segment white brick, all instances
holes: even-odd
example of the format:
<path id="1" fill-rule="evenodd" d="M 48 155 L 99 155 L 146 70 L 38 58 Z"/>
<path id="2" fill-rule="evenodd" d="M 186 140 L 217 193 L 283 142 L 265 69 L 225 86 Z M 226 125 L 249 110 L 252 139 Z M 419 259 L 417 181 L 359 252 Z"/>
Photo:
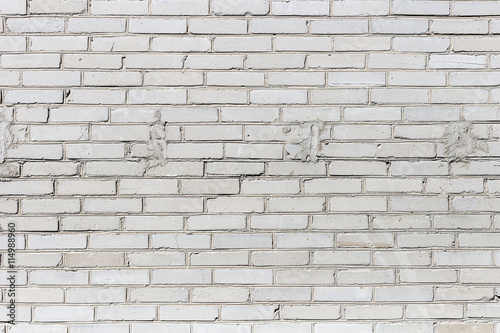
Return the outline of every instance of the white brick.
<path id="1" fill-rule="evenodd" d="M 70 216 L 62 218 L 61 223 L 61 229 L 64 230 L 74 231 L 89 230 L 118 230 L 120 227 L 120 221 L 118 217 L 99 217 L 95 216 L 83 217 L 73 216 Z"/>
<path id="2" fill-rule="evenodd" d="M 146 34 L 155 33 L 185 33 L 187 29 L 187 25 L 185 20 L 176 20 L 154 19 L 130 19 L 129 22 L 129 31 L 132 33 L 148 33 Z"/>
<path id="3" fill-rule="evenodd" d="M 152 44 L 153 51 L 174 52 L 196 52 L 194 51 L 204 52 L 209 50 L 211 46 L 210 42 L 207 38 L 203 37 L 188 37 L 190 38 L 182 37 L 154 37 Z"/>
<path id="4" fill-rule="evenodd" d="M 386 34 L 419 34 L 426 33 L 429 27 L 428 20 L 420 19 L 413 19 L 409 20 L 405 19 L 371 19 L 371 28 L 373 33 Z"/>
<path id="5" fill-rule="evenodd" d="M 67 290 L 67 303 L 89 303 L 91 304 L 96 303 L 121 302 L 125 301 L 126 292 L 126 288 L 74 288 L 76 289 Z"/>
<path id="6" fill-rule="evenodd" d="M 316 323 L 315 326 L 315 333 L 335 333 L 348 332 L 350 331 L 360 333 L 372 333 L 372 324 L 344 323 Z"/>
<path id="7" fill-rule="evenodd" d="M 179 284 L 179 285 L 186 284 L 210 284 L 212 280 L 210 272 L 212 271 L 208 269 L 165 269 L 161 270 L 154 270 L 152 280 L 153 284 L 170 284 L 174 285 Z"/>
<path id="8" fill-rule="evenodd" d="M 294 1 L 290 2 L 280 1 L 272 1 L 272 11 L 274 15 L 286 15 L 288 16 L 295 15 L 302 16 L 300 15 L 311 16 L 325 16 L 329 15 L 329 5 L 328 1 Z"/>
<path id="9" fill-rule="evenodd" d="M 99 331 L 104 329 L 111 332 L 116 333 L 128 333 L 129 329 L 128 325 L 122 324 L 85 324 L 81 325 L 71 325 L 70 328 L 72 332 L 79 333 L 95 333 Z"/>
<path id="10" fill-rule="evenodd" d="M 145 285 L 149 283 L 149 272 L 145 270 L 94 270 L 92 273 L 91 283 L 97 285 L 123 285 L 134 284 Z"/>
<path id="11" fill-rule="evenodd" d="M 211 235 L 185 234 L 187 235 L 179 234 L 160 234 L 152 236 L 152 248 L 159 248 L 163 247 L 168 248 L 184 248 L 201 249 L 205 249 L 210 248 L 211 240 Z"/>
<path id="12" fill-rule="evenodd" d="M 149 50 L 150 41 L 148 37 L 137 36 L 127 36 L 123 37 L 93 37 L 91 41 L 91 51 L 98 52 L 137 51 L 145 51 Z"/>
<path id="13" fill-rule="evenodd" d="M 368 32 L 368 21 L 366 20 L 312 20 L 310 24 L 311 33 L 316 34 L 360 34 Z"/>
<path id="14" fill-rule="evenodd" d="M 69 18 L 68 21 L 68 26 L 67 28 L 68 32 L 79 33 L 88 32 L 86 33 L 119 32 L 125 32 L 126 21 L 124 19 L 94 18 Z"/>
<path id="15" fill-rule="evenodd" d="M 274 39 L 274 47 L 276 51 L 332 51 L 332 41 L 330 37 L 283 37 L 279 36 Z"/>
<path id="16" fill-rule="evenodd" d="M 63 57 L 63 63 L 65 68 L 81 68 L 98 69 L 102 68 L 111 69 L 117 69 L 121 68 L 122 64 L 122 57 L 118 55 L 112 55 L 90 54 L 64 54 Z"/>
<path id="17" fill-rule="evenodd" d="M 89 272 L 81 270 L 73 272 L 74 271 L 66 271 L 56 270 L 44 271 L 38 270 L 40 271 L 34 271 L 30 273 L 30 281 L 32 284 L 47 285 L 68 285 L 72 286 L 79 285 L 87 285 L 89 282 Z"/>
<path id="18" fill-rule="evenodd" d="M 1 1 L 0 2 L 0 13 L 1 15 L 12 14 L 26 14 L 27 9 L 27 5 L 26 0 L 3 0 Z"/>
<path id="19" fill-rule="evenodd" d="M 272 46 L 272 42 L 270 37 L 215 37 L 213 43 L 215 51 L 220 52 L 246 52 L 271 51 Z"/>
<path id="20" fill-rule="evenodd" d="M 484 20 L 467 20 L 461 19 L 459 20 L 432 20 L 431 31 L 439 34 L 488 34 L 488 21 Z"/>
<path id="21" fill-rule="evenodd" d="M 36 307 L 34 310 L 34 321 L 39 322 L 65 322 L 69 321 L 78 322 L 92 321 L 94 317 L 93 307 L 89 306 L 45 306 L 41 307 Z"/>
<path id="22" fill-rule="evenodd" d="M 196 305 L 194 306 L 172 305 L 165 305 L 160 307 L 159 316 L 160 320 L 181 321 L 189 321 L 193 320 L 210 321 L 215 320 L 218 316 L 218 308 L 215 306 L 200 306 Z"/>
<path id="23" fill-rule="evenodd" d="M 151 4 L 151 11 L 153 15 L 207 15 L 209 10 L 209 1 L 207 0 L 153 0 Z"/>
<path id="24" fill-rule="evenodd" d="M 83 210 L 90 213 L 109 213 L 113 212 L 132 213 L 136 213 L 142 211 L 142 203 L 140 199 L 116 198 L 118 199 L 84 199 Z"/>
<path id="25" fill-rule="evenodd" d="M 278 34 L 287 33 L 307 33 L 307 20 L 287 19 L 279 19 L 253 19 L 250 21 L 249 30 L 250 33 L 274 33 Z"/>
<path id="26" fill-rule="evenodd" d="M 393 3 L 393 14 L 412 15 L 449 15 L 449 3 L 446 1 L 409 1 L 395 0 Z"/>
<path id="27" fill-rule="evenodd" d="M 375 50 L 390 50 L 391 46 L 391 39 L 388 37 L 373 37 L 334 37 L 334 51 L 352 51 Z"/>
<path id="28" fill-rule="evenodd" d="M 304 68 L 305 62 L 305 56 L 298 54 L 288 54 L 284 55 L 280 54 L 247 54 L 246 64 L 249 69 L 293 69 Z"/>
<path id="29" fill-rule="evenodd" d="M 369 55 L 368 62 L 368 68 L 378 69 L 383 68 L 413 69 L 424 69 L 426 65 L 426 58 L 424 55 L 416 54 L 393 54 L 377 53 L 373 53 Z"/>
<path id="30" fill-rule="evenodd" d="M 247 15 L 245 14 L 254 15 L 265 15 L 269 13 L 270 4 L 268 0 L 212 0 L 211 5 L 211 12 L 215 15 Z"/>
<path id="31" fill-rule="evenodd" d="M 148 13 L 148 3 L 144 1 L 126 0 L 113 0 L 109 1 L 105 0 L 91 0 L 91 15 L 147 15 Z"/>
<path id="32" fill-rule="evenodd" d="M 7 29 L 14 33 L 43 33 L 64 32 L 64 20 L 60 18 L 37 18 L 33 17 L 31 18 L 11 18 L 7 19 L 6 23 Z M 30 2 L 33 3 L 33 1 Z"/>
<path id="33" fill-rule="evenodd" d="M 234 229 L 245 229 L 246 225 L 245 220 L 243 216 L 231 215 L 207 215 L 205 216 L 201 215 L 199 216 L 190 216 L 188 219 L 188 230 L 201 230 Z"/>
<path id="34" fill-rule="evenodd" d="M 356 1 L 337 1 L 332 4 L 332 14 L 335 16 L 374 16 L 385 15 L 389 14 L 389 1 L 379 1 L 375 0 L 365 1 Z"/>
<path id="35" fill-rule="evenodd" d="M 156 320 L 156 307 L 152 306 L 133 306 L 129 305 L 125 306 L 121 305 L 112 305 L 110 306 L 100 306 L 96 307 L 96 320 L 121 321 L 125 320 L 138 321 L 142 320 L 147 321 Z"/>
<path id="36" fill-rule="evenodd" d="M 120 248 L 134 249 L 141 248 L 148 248 L 148 236 L 141 234 L 109 234 L 105 235 L 90 235 L 89 248 L 103 249 L 106 248 L 113 248 L 111 249 Z"/>
<path id="37" fill-rule="evenodd" d="M 482 3 L 476 3 L 472 1 L 462 1 L 458 3 L 452 3 L 452 14 L 456 16 L 473 16 L 490 15 L 494 15 L 500 11 L 500 2 L 496 1 L 492 1 L 486 4 Z"/>
<path id="38" fill-rule="evenodd" d="M 71 249 L 86 248 L 87 242 L 86 237 L 82 235 L 75 235 L 68 234 L 64 235 L 30 235 L 28 238 L 28 249 L 62 249 L 67 248 Z"/>
<path id="39" fill-rule="evenodd" d="M 194 34 L 219 34 L 223 33 L 226 34 L 229 32 L 229 34 L 247 34 L 247 21 L 240 19 L 221 19 L 217 20 L 209 19 L 191 19 L 189 22 L 189 31 Z"/>

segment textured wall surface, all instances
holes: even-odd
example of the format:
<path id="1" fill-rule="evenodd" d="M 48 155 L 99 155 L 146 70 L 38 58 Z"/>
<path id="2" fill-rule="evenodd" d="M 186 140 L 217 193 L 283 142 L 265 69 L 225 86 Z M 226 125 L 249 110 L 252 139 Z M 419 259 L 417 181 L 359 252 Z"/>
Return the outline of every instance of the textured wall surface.
<path id="1" fill-rule="evenodd" d="M 500 333 L 500 108 L 500 1 L 316 0 L 0 0 L 0 209 L 3 310 L 8 302 L 7 226 L 16 223 L 16 325 L 0 326 L 10 333 Z M 10 320 L 2 309 L 0 320 Z"/>

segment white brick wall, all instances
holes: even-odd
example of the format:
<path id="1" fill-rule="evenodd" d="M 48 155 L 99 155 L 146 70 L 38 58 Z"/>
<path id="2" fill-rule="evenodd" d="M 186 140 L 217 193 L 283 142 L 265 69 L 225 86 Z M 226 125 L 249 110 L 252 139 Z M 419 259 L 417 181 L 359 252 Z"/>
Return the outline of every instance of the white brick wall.
<path id="1" fill-rule="evenodd" d="M 4 333 L 140 333 L 145 332 L 216 333 L 500 333 L 500 197 L 500 88 L 500 1 L 486 0 L 0 0 L 0 201 L 1 301 L 7 303 L 7 224 L 14 221 L 17 229 L 17 325 L 0 325 Z"/>

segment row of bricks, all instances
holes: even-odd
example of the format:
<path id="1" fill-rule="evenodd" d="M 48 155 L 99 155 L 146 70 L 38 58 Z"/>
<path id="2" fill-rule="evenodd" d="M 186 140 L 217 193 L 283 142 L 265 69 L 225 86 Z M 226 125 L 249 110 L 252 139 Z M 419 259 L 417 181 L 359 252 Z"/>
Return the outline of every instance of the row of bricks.
<path id="1" fill-rule="evenodd" d="M 400 332 L 417 333 L 455 333 L 461 331 L 466 332 L 489 333 L 500 332 L 500 326 L 496 326 L 496 332 L 493 323 L 479 322 L 475 321 L 453 322 L 440 321 L 435 326 L 432 322 L 408 321 L 404 323 L 379 323 L 373 324 L 352 322 L 348 323 L 343 322 L 335 323 L 317 323 L 313 325 L 306 323 L 292 323 L 242 324 L 181 324 L 159 323 L 113 324 L 72 324 L 68 326 L 58 325 L 31 325 L 19 324 L 11 328 L 11 333 L 67 333 L 69 328 L 69 333 L 92 333 L 99 329 L 111 333 L 140 333 L 145 331 L 155 333 L 159 333 L 167 331 L 178 333 L 248 333 L 252 332 L 257 333 L 284 333 L 292 331 L 299 333 L 341 333 L 350 331 L 360 333 L 396 333 Z M 288 313 L 294 313 L 293 318 L 299 319 L 310 317 L 314 319 L 318 317 L 328 319 L 331 307 L 313 306 L 294 306 L 282 308 Z M 303 316 L 297 313 L 294 309 L 304 312 Z"/>
<path id="2" fill-rule="evenodd" d="M 78 35 L 72 36 L 34 36 L 26 37 L 18 36 L 0 35 L 0 52 L 26 52 L 29 44 L 29 51 L 58 51 L 66 52 L 75 51 L 116 52 L 131 51 L 138 52 L 142 51 L 171 52 L 232 52 L 236 53 L 255 52 L 287 51 L 304 52 L 359 51 L 382 51 L 436 53 L 451 51 L 458 52 L 500 52 L 500 47 L 497 43 L 499 36 L 477 37 L 391 37 L 369 36 L 311 37 L 287 36 L 262 36 L 228 37 L 217 36 L 212 38 L 187 36 L 165 37 L 134 36 L 90 37 Z"/>
<path id="3" fill-rule="evenodd" d="M 366 54 L 356 53 L 314 54 L 298 54 L 294 53 L 278 54 L 249 54 L 245 55 L 211 54 L 162 54 L 156 53 L 134 54 L 92 54 L 88 53 L 66 54 L 42 53 L 18 54 L 6 54 L 0 55 L 0 67 L 6 69 L 50 68 L 81 69 L 188 69 L 198 70 L 203 69 L 217 70 L 244 69 L 260 70 L 301 69 L 369 69 L 446 69 L 484 69 L 488 67 L 492 69 L 500 68 L 500 55 L 473 54 L 463 54 L 459 53 L 449 54 L 397 54 L 383 52 Z M 473 77 L 475 73 L 469 73 Z"/>
<path id="4" fill-rule="evenodd" d="M 308 212 L 440 212 L 476 212 L 480 211 L 495 212 L 500 202 L 500 198 L 485 196 L 457 196 L 449 199 L 445 196 L 392 196 L 388 198 L 384 196 L 337 196 L 328 198 L 304 196 L 286 197 L 270 197 L 266 199 L 262 197 L 223 197 L 206 199 L 197 197 L 180 198 L 176 197 L 140 198 L 97 198 L 75 199 L 20 199 L 22 214 L 50 214 L 107 213 L 136 214 L 144 212 L 149 213 L 255 213 L 269 212 L 273 213 Z M 2 201 L 2 213 L 13 214 L 18 213 L 18 203 L 16 199 Z"/>
<path id="5" fill-rule="evenodd" d="M 188 221 L 190 231 L 209 230 L 220 231 L 235 230 L 232 234 L 180 233 L 156 233 L 152 235 L 140 233 L 102 234 L 85 235 L 81 234 L 27 235 L 27 246 L 23 236 L 16 237 L 19 249 L 37 250 L 62 249 L 113 249 L 117 250 L 130 249 L 166 248 L 171 249 L 261 249 L 342 248 L 456 248 L 499 248 L 500 234 L 490 231 L 453 234 L 444 232 L 438 233 L 419 233 L 357 232 L 328 233 L 324 231 L 316 232 L 285 232 L 273 236 L 269 231 L 257 233 L 235 233 L 243 228 L 240 223 L 234 226 L 228 225 L 221 225 L 227 218 L 215 225 L 197 225 L 196 222 L 203 223 L 206 219 L 194 219 Z M 377 266 L 404 265 L 431 266 L 431 251 L 390 251 L 388 252 L 375 252 L 374 261 Z M 484 251 L 464 251 L 457 253 L 438 251 L 433 254 L 435 265 L 461 265 L 484 266 L 492 265 L 492 252 Z M 370 252 L 335 252 L 321 251 L 314 254 L 314 264 L 371 264 Z M 141 266 L 167 265 L 170 261 L 174 265 L 185 265 L 185 256 L 181 253 L 137 253 L 134 260 L 129 258 L 131 264 Z M 231 252 L 196 254 L 192 260 L 203 266 L 204 261 L 224 264 L 224 254 L 228 257 L 227 265 L 242 265 L 248 263 L 248 253 L 243 252 L 233 253 L 233 260 L 229 259 Z M 310 261 L 307 252 L 295 254 L 298 258 L 285 258 L 288 252 L 258 253 L 254 254 L 263 260 L 263 256 L 275 256 L 276 261 L 283 260 L 298 264 Z M 496 252 L 497 264 L 499 258 L 500 252 Z M 263 262 L 273 262 L 270 257 Z M 154 261 L 163 262 L 162 258 L 168 261 L 163 264 Z M 320 224 L 326 219 L 317 219 Z M 270 229 L 268 225 L 261 229 Z M 260 229 L 258 225 L 253 229 Z"/>
<path id="6" fill-rule="evenodd" d="M 364 16 L 368 15 L 375 16 L 397 15 L 480 16 L 487 16 L 500 14 L 500 1 L 490 1 L 483 3 L 472 1 L 421 1 L 381 0 L 360 1 L 353 0 L 348 2 L 323 0 L 319 1 L 298 1 L 266 0 L 210 0 L 151 0 L 151 6 L 149 1 L 140 1 L 122 0 L 118 1 L 80 0 L 65 2 L 54 0 L 30 0 L 28 11 L 27 0 L 1 0 L 0 5 L 0 14 L 79 14 L 86 13 L 89 6 L 91 15 L 186 15 L 266 15 L 270 14 L 280 16 Z"/>
<path id="7" fill-rule="evenodd" d="M 289 162 L 268 162 L 266 175 L 275 176 L 279 175 L 314 176 L 324 175 L 341 176 L 388 176 L 387 162 L 371 161 L 333 161 L 327 165 L 323 162 L 313 163 Z M 102 162 L 85 162 L 85 176 L 106 176 L 110 177 L 123 176 L 130 176 L 137 177 L 146 175 L 151 176 L 173 177 L 180 176 L 203 176 L 205 163 L 201 162 L 169 162 L 164 166 L 159 166 L 146 170 L 145 163 L 132 161 Z M 391 161 L 390 166 L 392 176 L 444 176 L 449 174 L 448 163 L 437 161 Z M 22 176 L 73 176 L 79 174 L 79 163 L 71 162 L 24 162 Z M 248 161 L 247 163 L 235 162 L 206 162 L 206 171 L 207 175 L 260 175 L 264 174 L 266 166 L 263 162 Z M 451 175 L 460 176 L 498 175 L 500 167 L 497 161 L 470 161 L 451 163 Z M 25 149 L 23 156 L 17 158 L 40 159 L 61 159 L 60 147 L 50 145 L 33 145 L 34 149 Z M 5 177 L 20 177 L 20 165 L 16 163 L 7 163 L 0 166 L 0 176 Z M 59 153 L 52 153 L 48 156 L 38 153 L 37 149 L 47 149 L 54 146 Z M 446 187 L 452 189 L 453 182 Z"/>
<path id="8" fill-rule="evenodd" d="M 406 193 L 418 193 L 422 192 L 439 194 L 448 193 L 482 193 L 485 188 L 487 193 L 500 193 L 500 180 L 495 179 L 485 181 L 481 178 L 453 179 L 441 178 L 415 179 L 374 178 L 360 179 L 331 178 L 297 179 L 267 179 L 263 178 L 238 180 L 240 179 L 208 178 L 210 179 L 122 179 L 118 181 L 112 180 L 58 180 L 54 187 L 54 182 L 50 180 L 24 180 L 4 182 L 0 190 L 0 195 L 17 196 L 37 196 L 54 194 L 64 196 L 87 196 L 104 195 L 108 196 L 117 194 L 126 196 L 141 195 L 151 195 L 156 196 L 166 194 L 197 195 L 206 194 L 210 195 L 229 194 L 256 195 L 304 194 L 383 193 L 391 192 Z M 7 204 L 6 199 L 2 199 L 2 203 Z"/>
<path id="9" fill-rule="evenodd" d="M 404 267 L 420 267 L 425 266 L 437 268 L 468 267 L 481 267 L 500 266 L 500 251 L 493 252 L 484 250 L 478 251 L 435 251 L 431 254 L 427 251 L 378 251 L 351 250 L 341 249 L 336 251 L 314 250 L 311 255 L 308 251 L 267 251 L 263 250 L 248 252 L 243 250 L 239 252 L 210 250 L 209 252 L 204 252 L 198 251 L 193 253 L 165 251 L 156 252 L 152 251 L 146 252 L 77 252 L 73 255 L 65 255 L 64 266 L 75 268 L 84 268 L 89 266 L 89 260 L 104 256 L 108 257 L 102 262 L 93 264 L 94 266 L 112 268 L 121 268 L 130 267 L 135 268 L 147 266 L 151 268 L 177 266 L 190 266 L 194 267 L 205 266 L 278 266 L 301 266 L 305 267 L 332 266 L 348 267 L 371 266 L 380 268 L 381 266 Z M 63 263 L 63 254 L 47 252 L 41 253 L 24 253 L 18 253 L 17 267 L 52 267 L 56 268 Z M 423 247 L 437 244 L 436 237 L 426 244 L 419 245 Z M 4 259 L 4 266 L 8 268 L 8 262 Z M 74 262 L 77 258 L 83 259 L 79 262 Z M 422 234 L 412 234 L 418 237 Z M 36 251 L 39 247 L 33 246 Z"/>
<path id="10" fill-rule="evenodd" d="M 60 104 L 66 102 L 72 104 L 129 104 L 133 105 L 176 104 L 229 104 L 242 105 L 250 103 L 260 105 L 292 104 L 303 105 L 342 105 L 391 104 L 477 104 L 495 102 L 500 102 L 500 89 L 456 88 L 438 88 L 434 89 L 414 88 L 400 88 L 340 89 L 336 88 L 328 89 L 264 89 L 236 89 L 194 88 L 189 90 L 189 99 L 187 89 L 160 88 L 149 89 L 112 90 L 106 89 L 100 90 L 75 88 L 67 91 L 35 89 L 11 90 L 3 90 L 3 102 L 8 105 L 21 104 Z"/>
<path id="11" fill-rule="evenodd" d="M 112 72 L 104 71 L 94 72 L 62 71 L 5 71 L 0 73 L 0 85 L 11 87 L 21 86 L 26 87 L 129 87 L 154 86 L 170 87 L 179 86 L 193 87 L 190 92 L 190 99 L 192 103 L 203 102 L 200 92 L 194 87 L 207 86 L 234 87 L 341 87 L 386 87 L 399 86 L 420 87 L 469 87 L 496 86 L 500 84 L 500 72 L 411 72 L 407 71 L 391 72 L 348 71 L 340 72 L 271 72 L 265 73 L 252 71 L 224 72 L 177 71 L 133 72 Z M 250 91 L 250 103 L 265 103 L 264 98 L 274 98 L 263 96 L 264 92 Z M 440 103 L 442 91 L 438 90 L 432 90 L 432 101 Z M 311 91 L 311 103 L 322 103 L 327 98 L 318 96 L 317 101 L 314 101 L 316 92 Z M 394 102 L 391 100 L 381 100 L 385 97 L 376 95 L 372 97 L 372 102 Z M 130 100 L 139 98 L 132 91 L 129 96 Z M 236 104 L 241 104 L 241 99 L 231 101 Z M 412 93 L 420 93 L 422 90 L 414 89 Z M 497 98 L 498 91 L 494 90 L 494 98 Z M 374 89 L 371 94 L 378 94 L 378 90 Z M 235 90 L 225 92 L 235 94 Z M 422 101 L 418 100 L 413 100 L 414 104 Z M 294 103 L 303 103 L 296 99 Z M 7 99 L 6 103 L 14 103 Z M 172 100 L 173 105 L 179 103 Z M 356 92 L 352 90 L 353 98 Z M 304 95 L 302 100 L 308 99 Z M 293 100 L 287 104 L 294 104 Z M 172 94 L 174 91 L 165 91 Z M 353 102 L 362 102 L 358 100 Z"/>
<path id="12" fill-rule="evenodd" d="M 438 158 L 444 160 L 450 157 L 445 144 L 440 144 L 437 149 L 435 143 L 425 142 L 386 142 L 378 144 L 358 143 L 324 143 L 316 156 L 323 158 L 348 158 L 361 159 L 365 158 L 390 159 L 411 159 L 415 158 L 428 159 Z M 284 154 L 284 147 L 289 154 L 291 146 L 280 143 L 206 143 L 174 142 L 169 144 L 164 156 L 165 159 L 255 159 L 282 160 L 286 154 Z M 111 159 L 124 158 L 124 144 L 69 144 L 65 145 L 66 158 L 71 159 Z M 19 144 L 9 148 L 5 155 L 7 159 L 25 159 L 34 160 L 38 159 L 53 160 L 59 160 L 63 158 L 63 147 L 60 143 L 54 144 Z M 87 162 L 87 176 L 108 175 L 105 167 L 114 164 L 122 167 L 118 170 L 113 171 L 123 175 L 140 175 L 144 173 L 142 162 Z M 129 157 L 136 158 L 148 158 L 154 155 L 154 150 L 145 143 L 141 145 L 132 145 Z M 500 156 L 500 142 L 486 142 L 485 151 L 479 151 L 470 157 L 477 157 L 491 156 L 493 158 Z M 387 168 L 386 162 L 373 162 L 372 166 L 377 168 L 368 174 L 386 174 Z M 468 174 L 462 164 L 452 164 L 452 174 Z M 437 174 L 441 175 L 447 174 L 447 163 L 434 161 L 431 165 L 445 167 Z M 72 139 L 58 138 L 57 141 L 68 140 Z M 100 165 L 105 169 L 94 169 Z M 313 168 L 323 166 L 312 164 Z M 364 161 L 360 166 L 367 165 Z M 337 165 L 330 166 L 335 169 Z M 332 174 L 338 174 L 335 170 Z"/>
<path id="13" fill-rule="evenodd" d="M 235 287 L 228 286 L 216 287 L 161 287 L 131 288 L 121 287 L 103 288 L 99 286 L 91 288 L 79 287 L 69 289 L 50 287 L 35 287 L 31 286 L 27 288 L 21 287 L 17 290 L 17 302 L 22 303 L 66 303 L 70 304 L 135 303 L 153 303 L 158 300 L 168 303 L 182 302 L 197 303 L 210 303 L 287 302 L 308 301 L 312 299 L 323 302 L 353 303 L 374 301 L 383 303 L 436 302 L 450 301 L 463 302 L 482 302 L 494 298 L 495 288 L 487 287 L 405 286 L 379 287 L 249 287 L 245 286 Z M 336 319 L 340 318 L 337 310 L 341 307 L 336 304 L 320 305 L 293 305 L 297 307 L 325 308 L 330 307 L 330 317 L 325 317 L 324 313 L 315 318 L 312 312 L 294 319 Z M 283 317 L 285 313 L 281 312 L 281 319 L 293 319 Z"/>
<path id="14" fill-rule="evenodd" d="M 139 269 L 131 268 L 127 269 L 83 270 L 74 271 L 49 269 L 29 271 L 29 277 L 30 285 L 70 286 L 89 286 L 89 280 L 92 285 L 180 285 L 256 285 L 267 285 L 316 286 L 320 288 L 336 285 L 389 285 L 410 283 L 415 284 L 454 284 L 459 283 L 469 285 L 484 285 L 498 284 L 500 280 L 499 274 L 500 268 L 481 267 L 469 268 L 399 268 L 352 268 L 346 269 L 304 268 L 300 269 L 284 267 L 281 269 L 245 268 L 203 268 Z M 323 301 L 339 301 L 339 288 L 332 288 L 332 293 Z M 20 284 L 26 284 L 28 273 L 25 271 L 17 275 Z M 341 297 L 344 302 L 354 301 L 359 302 L 353 295 Z M 5 277 L 8 271 L 0 271 Z M 318 291 L 317 295 L 324 294 Z"/>
<path id="15" fill-rule="evenodd" d="M 310 309 L 306 306 L 296 309 L 290 305 L 282 308 L 277 305 L 224 305 L 220 307 L 207 305 L 164 305 L 160 306 L 148 305 L 116 305 L 108 306 L 104 305 L 95 307 L 74 305 L 70 306 L 38 306 L 33 308 L 33 317 L 30 316 L 30 307 L 19 307 L 19 321 L 24 322 L 30 321 L 37 322 L 78 322 L 105 321 L 175 321 L 180 322 L 235 321 L 263 321 L 301 319 L 300 314 L 310 320 L 321 314 L 330 314 L 325 319 L 337 319 L 341 317 L 339 306 L 323 306 L 324 310 L 313 316 L 314 308 Z M 473 304 L 466 306 L 459 304 L 413 304 L 405 306 L 397 305 L 344 305 L 342 319 L 353 320 L 392 320 L 405 318 L 410 319 L 424 319 L 495 318 L 500 308 L 498 305 L 487 305 Z M 303 328 L 308 328 L 308 333 L 312 324 L 299 324 L 300 332 L 306 332 Z M 357 330 L 353 332 L 372 332 L 370 324 L 361 324 L 370 330 Z M 317 332 L 333 332 L 330 330 L 322 330 Z M 268 329 L 264 332 L 277 332 Z M 323 324 L 317 323 L 316 329 Z M 311 315 L 304 311 L 309 309 Z M 275 314 L 275 310 L 281 311 Z"/>
<path id="16" fill-rule="evenodd" d="M 141 34 L 222 34 L 226 35 L 257 34 L 394 34 L 410 34 L 414 35 L 425 34 L 472 34 L 495 34 L 500 33 L 500 19 L 431 19 L 325 19 L 319 20 L 270 18 L 236 19 L 199 19 L 133 18 L 95 18 L 71 17 L 66 20 L 64 17 L 34 17 L 24 18 L 12 17 L 5 20 L 5 31 L 3 27 L 3 20 L 0 16 L 0 33 L 11 34 L 36 33 L 116 33 Z"/>
<path id="17" fill-rule="evenodd" d="M 165 127 L 165 139 L 171 144 L 180 141 L 241 141 L 252 142 L 256 141 L 273 142 L 290 142 L 297 138 L 301 137 L 305 126 L 301 126 L 293 124 L 287 125 L 211 125 L 187 125 L 185 126 L 169 125 Z M 14 133 L 16 143 L 31 141 L 43 141 L 47 142 L 58 141 L 117 141 L 121 142 L 144 141 L 150 141 L 151 127 L 142 124 L 126 125 L 61 125 L 56 126 L 40 125 L 33 125 L 29 126 L 17 125 L 11 127 Z M 378 145 L 386 142 L 397 143 L 402 143 L 406 140 L 427 140 L 432 139 L 442 141 L 451 126 L 446 124 L 418 125 L 399 125 L 341 124 L 332 126 L 327 125 L 322 128 L 320 138 L 325 145 L 322 154 L 328 155 L 327 151 L 335 147 L 340 147 L 338 142 L 369 140 L 377 140 Z M 496 141 L 490 142 L 485 139 L 500 139 L 500 125 L 474 124 L 468 124 L 471 128 L 472 135 L 479 139 L 484 139 L 484 143 L 490 146 L 489 152 L 495 157 Z M 95 158 L 91 153 L 83 154 L 86 150 L 91 151 L 97 148 L 119 151 L 119 147 L 124 147 L 125 143 L 106 146 L 101 143 L 92 143 L 87 146 L 79 145 L 82 149 L 78 150 L 71 144 L 66 145 L 67 150 L 72 152 L 70 158 L 78 151 L 82 158 Z M 437 146 L 439 152 L 438 156 L 445 156 L 440 141 Z M 369 147 L 374 143 L 363 143 L 358 148 Z M 421 142 L 423 150 L 431 142 Z M 119 112 L 112 112 L 112 117 L 119 118 Z M 120 157 L 126 157 L 123 152 Z M 36 123 L 36 118 L 31 120 Z M 115 155 L 110 153 L 110 158 Z"/>
<path id="18" fill-rule="evenodd" d="M 220 119 L 222 123 L 272 123 L 272 127 L 262 128 L 268 130 L 279 139 L 287 134 L 279 132 L 287 127 L 275 126 L 280 123 L 317 122 L 317 123 L 354 122 L 369 126 L 356 127 L 351 124 L 334 124 L 332 139 L 379 139 L 390 138 L 374 133 L 390 131 L 387 126 L 381 126 L 372 122 L 388 123 L 401 125 L 403 116 L 404 122 L 419 123 L 411 127 L 394 127 L 394 138 L 421 139 L 428 138 L 439 139 L 438 134 L 444 134 L 451 121 L 473 121 L 471 133 L 481 139 L 499 138 L 500 125 L 494 124 L 490 127 L 485 124 L 478 124 L 478 122 L 497 122 L 497 108 L 493 106 L 476 106 L 454 107 L 450 106 L 436 107 L 398 107 L 393 106 L 356 108 L 352 107 L 283 107 L 281 111 L 278 107 L 218 107 L 174 108 L 124 107 L 110 108 L 95 106 L 80 107 L 74 106 L 56 106 L 50 107 L 38 106 L 18 106 L 14 107 L 0 107 L 0 116 L 4 122 L 17 124 L 22 123 L 82 123 L 97 122 L 128 123 L 138 124 L 143 123 L 204 123 L 203 128 L 214 129 L 214 124 Z M 180 129 L 169 125 L 166 135 L 169 128 L 175 133 Z"/>
<path id="19" fill-rule="evenodd" d="M 192 215 L 186 218 L 182 216 L 127 216 L 123 217 L 115 216 L 67 216 L 57 217 L 30 217 L 16 216 L 0 217 L 0 225 L 6 230 L 10 222 L 15 223 L 18 231 L 36 232 L 41 231 L 109 231 L 113 230 L 140 231 L 223 230 L 227 229 L 236 230 L 329 230 L 387 230 L 409 230 L 421 231 L 426 229 L 435 230 L 468 230 L 481 229 L 485 230 L 500 229 L 500 215 L 414 215 L 394 215 L 331 214 L 327 215 L 314 215 L 310 217 L 306 215 L 252 215 L 248 217 L 241 215 Z M 445 243 L 436 243 L 432 235 L 427 240 L 417 236 L 418 240 L 423 242 L 423 246 L 450 246 L 454 244 L 451 235 L 435 236 L 437 240 L 446 239 Z M 0 238 L 0 249 L 7 249 L 6 235 Z M 186 236 L 185 243 L 188 248 L 192 245 Z M 24 238 L 20 237 L 17 245 L 24 244 Z"/>

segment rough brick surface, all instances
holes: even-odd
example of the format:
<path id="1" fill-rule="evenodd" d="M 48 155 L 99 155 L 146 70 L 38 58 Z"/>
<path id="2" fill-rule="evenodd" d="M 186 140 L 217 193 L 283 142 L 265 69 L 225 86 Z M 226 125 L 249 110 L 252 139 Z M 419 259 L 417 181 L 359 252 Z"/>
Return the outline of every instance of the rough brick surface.
<path id="1" fill-rule="evenodd" d="M 500 333 L 500 107 L 500 0 L 0 0 L 0 224 L 1 280 L 3 308 L 7 301 L 7 224 L 13 221 L 17 229 L 17 325 L 0 326 L 0 331 L 12 333 L 141 333 L 145 332 L 222 333 Z M 8 321 L 2 309 L 0 320 Z"/>

